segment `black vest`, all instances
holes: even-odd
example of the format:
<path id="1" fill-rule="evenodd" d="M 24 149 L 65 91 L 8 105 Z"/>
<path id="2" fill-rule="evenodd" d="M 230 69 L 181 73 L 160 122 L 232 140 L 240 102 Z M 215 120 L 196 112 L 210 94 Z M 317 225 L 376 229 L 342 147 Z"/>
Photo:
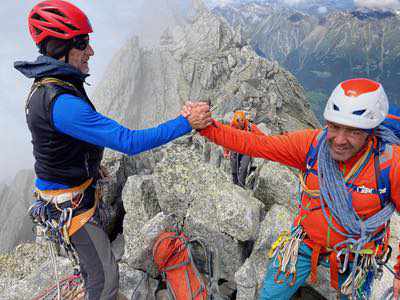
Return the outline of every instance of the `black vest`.
<path id="1" fill-rule="evenodd" d="M 99 168 L 103 152 L 103 148 L 97 146 L 71 137 L 56 130 L 52 118 L 52 109 L 55 99 L 62 94 L 71 94 L 81 98 L 89 104 L 94 110 L 94 106 L 89 99 L 83 87 L 83 82 L 76 81 L 69 79 L 57 77 L 67 84 L 55 83 L 50 83 L 40 84 L 41 78 L 36 80 L 26 104 L 26 120 L 32 136 L 33 152 L 35 159 L 35 171 L 38 178 L 49 181 L 70 186 L 70 187 L 79 185 L 89 178 L 98 179 Z"/>

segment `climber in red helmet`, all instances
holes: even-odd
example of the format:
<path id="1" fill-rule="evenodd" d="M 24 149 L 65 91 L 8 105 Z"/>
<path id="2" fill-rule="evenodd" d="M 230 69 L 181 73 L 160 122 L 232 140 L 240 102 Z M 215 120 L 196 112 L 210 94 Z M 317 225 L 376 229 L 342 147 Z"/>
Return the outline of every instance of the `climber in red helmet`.
<path id="1" fill-rule="evenodd" d="M 108 237 L 105 231 L 109 224 L 105 214 L 99 209 L 101 201 L 96 189 L 104 174 L 100 164 L 105 146 L 132 156 L 164 144 L 189 132 L 194 128 L 200 129 L 211 123 L 208 104 L 200 102 L 195 104 L 190 104 L 190 114 L 185 105 L 179 116 L 156 127 L 143 130 L 131 130 L 98 113 L 87 95 L 83 85 L 88 75 L 90 58 L 94 55 L 89 36 L 93 29 L 86 15 L 76 6 L 66 1 L 56 0 L 41 1 L 33 7 L 28 17 L 29 31 L 41 54 L 35 62 L 15 62 L 15 68 L 34 81 L 26 103 L 26 120 L 32 136 L 33 152 L 35 159 L 35 200 L 30 210 L 31 216 L 40 224 L 45 224 L 50 236 L 59 242 L 69 254 L 78 255 L 81 273 L 85 279 L 86 299 L 117 299 L 119 284 L 118 266 L 109 242 L 122 236 L 122 223 L 125 212 L 121 201 L 116 201 L 112 208 L 118 217 L 113 230 Z"/>

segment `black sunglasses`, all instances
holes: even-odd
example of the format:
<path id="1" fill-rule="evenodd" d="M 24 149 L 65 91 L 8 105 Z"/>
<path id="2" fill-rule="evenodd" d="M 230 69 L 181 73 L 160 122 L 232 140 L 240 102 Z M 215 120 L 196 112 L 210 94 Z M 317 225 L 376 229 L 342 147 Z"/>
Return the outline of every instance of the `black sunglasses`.
<path id="1" fill-rule="evenodd" d="M 89 39 L 87 38 L 75 38 L 73 42 L 73 48 L 83 51 L 84 50 L 88 47 L 89 43 Z"/>

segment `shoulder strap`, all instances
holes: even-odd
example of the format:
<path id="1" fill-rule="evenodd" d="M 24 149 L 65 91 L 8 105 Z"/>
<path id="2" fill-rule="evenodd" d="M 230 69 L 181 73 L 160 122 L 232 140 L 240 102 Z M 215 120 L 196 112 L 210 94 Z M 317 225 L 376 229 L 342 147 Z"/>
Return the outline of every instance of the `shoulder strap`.
<path id="1" fill-rule="evenodd" d="M 82 97 L 82 95 L 80 91 L 72 84 L 68 82 L 56 78 L 50 77 L 46 77 L 34 82 L 32 86 L 29 94 L 25 103 L 25 110 L 26 114 L 28 114 L 28 110 L 29 104 L 33 94 L 36 92 L 38 88 L 51 84 L 65 88 L 75 93 L 79 96 Z"/>
<path id="2" fill-rule="evenodd" d="M 64 87 L 69 87 L 76 91 L 78 91 L 76 87 L 72 84 L 68 82 L 55 78 L 51 77 L 47 77 L 42 79 L 41 80 L 36 82 L 37 85 L 40 86 L 48 84 L 55 84 Z"/>
<path id="3" fill-rule="evenodd" d="M 381 201 L 381 206 L 384 207 L 390 202 L 391 194 L 390 182 L 389 178 L 391 166 L 391 164 L 386 165 L 387 159 L 387 155 L 380 155 L 384 152 L 390 156 L 392 151 L 392 145 L 388 144 L 381 145 L 378 141 L 377 151 L 375 151 L 374 159 L 374 163 L 376 182 L 377 187 L 379 196 Z M 385 163 L 386 167 L 382 167 Z"/>
<path id="4" fill-rule="evenodd" d="M 306 175 L 307 176 L 310 172 L 314 173 L 312 169 L 317 161 L 319 149 L 321 145 L 323 138 L 325 135 L 325 130 L 322 130 L 316 137 L 312 143 L 308 152 L 307 151 L 306 160 L 307 168 L 305 176 Z"/>

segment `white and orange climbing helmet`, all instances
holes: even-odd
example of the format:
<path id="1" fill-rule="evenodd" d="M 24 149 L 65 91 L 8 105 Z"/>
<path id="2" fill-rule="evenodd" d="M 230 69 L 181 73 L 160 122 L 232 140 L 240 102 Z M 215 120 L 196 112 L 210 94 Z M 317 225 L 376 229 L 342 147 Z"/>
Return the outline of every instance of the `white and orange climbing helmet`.
<path id="1" fill-rule="evenodd" d="M 363 129 L 371 129 L 380 125 L 384 120 L 388 113 L 389 108 L 389 104 L 387 96 L 381 84 L 372 80 L 364 78 L 357 78 L 341 82 L 332 93 L 326 105 L 324 113 L 324 118 L 328 121 L 347 126 Z"/>

